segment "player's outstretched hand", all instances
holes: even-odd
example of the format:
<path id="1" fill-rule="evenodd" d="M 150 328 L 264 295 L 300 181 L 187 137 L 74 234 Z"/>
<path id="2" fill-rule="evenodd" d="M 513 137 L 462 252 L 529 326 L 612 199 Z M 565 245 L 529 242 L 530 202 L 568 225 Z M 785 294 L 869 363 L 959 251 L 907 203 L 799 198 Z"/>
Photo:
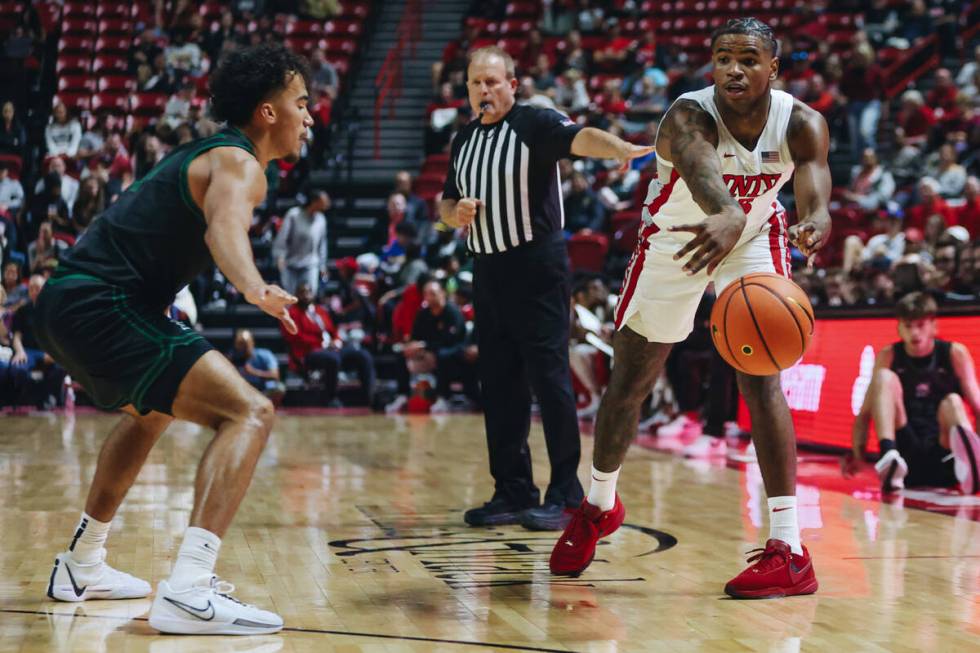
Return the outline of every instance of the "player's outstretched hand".
<path id="1" fill-rule="evenodd" d="M 296 334 L 298 329 L 288 312 L 288 306 L 297 302 L 297 298 L 277 285 L 271 284 L 265 284 L 246 291 L 246 301 L 258 307 L 267 314 L 281 321 L 290 334 Z"/>
<path id="2" fill-rule="evenodd" d="M 789 240 L 795 246 L 809 259 L 825 244 L 829 237 L 831 229 L 831 221 L 829 215 L 823 216 L 814 216 L 789 228 Z"/>
<path id="3" fill-rule="evenodd" d="M 735 246 L 743 231 L 746 223 L 746 216 L 740 209 L 726 210 L 709 216 L 700 223 L 678 225 L 668 228 L 673 232 L 691 232 L 695 236 L 672 257 L 676 261 L 693 252 L 683 268 L 688 275 L 696 274 L 706 267 L 709 275 L 719 265 Z"/>
<path id="4" fill-rule="evenodd" d="M 652 145 L 648 146 L 641 146 L 630 143 L 626 143 L 625 149 L 617 159 L 621 163 L 620 172 L 625 172 L 629 169 L 630 163 L 633 159 L 643 157 L 655 152 L 656 148 Z"/>

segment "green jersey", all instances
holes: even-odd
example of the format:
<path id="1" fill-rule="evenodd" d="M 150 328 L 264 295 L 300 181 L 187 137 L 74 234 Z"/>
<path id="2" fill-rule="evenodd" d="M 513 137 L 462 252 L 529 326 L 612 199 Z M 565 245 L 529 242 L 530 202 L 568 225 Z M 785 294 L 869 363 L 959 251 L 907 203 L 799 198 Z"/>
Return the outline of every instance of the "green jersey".
<path id="1" fill-rule="evenodd" d="M 137 297 L 148 306 L 164 307 L 172 302 L 177 292 L 214 263 L 204 239 L 207 227 L 204 215 L 191 196 L 187 177 L 189 165 L 198 155 L 217 147 L 239 147 L 255 155 L 252 143 L 240 130 L 229 126 L 213 136 L 193 141 L 173 150 L 141 179 L 135 182 L 91 224 L 88 230 L 62 259 L 58 274 L 81 273 L 95 276 Z"/>

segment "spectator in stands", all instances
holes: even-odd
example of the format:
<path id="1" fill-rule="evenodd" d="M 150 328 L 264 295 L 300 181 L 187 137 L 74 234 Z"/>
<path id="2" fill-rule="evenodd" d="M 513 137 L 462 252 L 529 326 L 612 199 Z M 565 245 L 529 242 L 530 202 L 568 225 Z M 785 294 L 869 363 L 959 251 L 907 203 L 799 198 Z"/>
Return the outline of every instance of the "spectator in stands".
<path id="1" fill-rule="evenodd" d="M 109 135 L 98 158 L 98 163 L 106 169 L 108 177 L 108 183 L 111 195 L 116 195 L 129 184 L 132 178 L 133 170 L 131 160 L 120 133 L 114 132 Z"/>
<path id="2" fill-rule="evenodd" d="M 606 220 L 606 211 L 599 197 L 590 187 L 587 178 L 583 173 L 577 171 L 572 174 L 570 193 L 564 198 L 565 221 L 564 229 L 568 235 L 584 232 L 589 233 L 602 231 Z"/>
<path id="3" fill-rule="evenodd" d="M 54 238 L 54 232 L 50 221 L 46 220 L 40 223 L 37 239 L 28 245 L 28 264 L 32 274 L 39 274 L 56 266 L 61 254 L 68 249 L 68 243 L 63 240 Z"/>
<path id="4" fill-rule="evenodd" d="M 176 94 L 172 95 L 165 106 L 163 121 L 174 129 L 189 119 L 191 103 L 194 97 L 195 87 L 193 83 L 184 83 Z"/>
<path id="5" fill-rule="evenodd" d="M 467 395 L 472 401 L 478 401 L 476 351 L 465 347 L 466 323 L 458 307 L 448 301 L 446 291 L 438 281 L 430 280 L 423 285 L 423 304 L 414 321 L 410 341 L 403 345 L 404 365 L 401 369 L 399 381 L 400 395 L 386 407 L 386 412 L 398 412 L 407 401 L 411 375 L 436 373 L 438 399 L 429 410 L 434 413 L 449 412 L 452 382 L 462 381 Z"/>
<path id="6" fill-rule="evenodd" d="M 622 72 L 626 65 L 628 59 L 637 45 L 633 39 L 623 36 L 619 19 L 610 16 L 605 22 L 603 31 L 605 42 L 593 54 L 593 62 L 599 70 L 610 72 Z"/>
<path id="7" fill-rule="evenodd" d="M 47 156 L 52 157 L 66 156 L 74 158 L 77 154 L 82 135 L 81 126 L 78 120 L 70 116 L 67 108 L 63 102 L 57 102 L 53 108 L 50 121 L 45 130 L 46 152 Z"/>
<path id="8" fill-rule="evenodd" d="M 876 149 L 876 135 L 881 112 L 881 100 L 885 91 L 885 80 L 882 70 L 875 62 L 874 52 L 868 44 L 859 44 L 852 52 L 840 83 L 840 92 L 846 98 L 846 102 L 851 148 L 856 159 L 865 148 Z"/>
<path id="9" fill-rule="evenodd" d="M 699 62 L 689 57 L 684 64 L 683 73 L 674 80 L 668 87 L 668 98 L 670 102 L 674 101 L 681 95 L 688 92 L 699 90 L 708 86 L 708 81 L 701 72 L 701 68 Z"/>
<path id="10" fill-rule="evenodd" d="M 22 282 L 21 277 L 20 264 L 14 261 L 7 261 L 3 266 L 2 286 L 5 293 L 5 299 L 3 303 L 2 308 L 12 313 L 16 312 L 21 306 L 30 300 L 28 289 L 28 284 Z"/>
<path id="11" fill-rule="evenodd" d="M 935 71 L 934 85 L 926 97 L 926 105 L 932 109 L 936 121 L 945 121 L 956 114 L 956 101 L 958 89 L 952 78 L 951 72 L 945 68 L 941 68 Z"/>
<path id="12" fill-rule="evenodd" d="M 538 24 L 538 28 L 545 34 L 549 36 L 564 36 L 572 29 L 575 24 L 575 14 L 571 11 L 568 3 L 552 0 L 544 0 L 542 3 L 542 10 L 541 17 Z"/>
<path id="13" fill-rule="evenodd" d="M 913 0 L 902 13 L 897 34 L 906 41 L 908 47 L 915 44 L 917 40 L 931 34 L 934 30 L 932 18 L 925 0 Z"/>
<path id="14" fill-rule="evenodd" d="M 589 342 L 589 334 L 611 347 L 614 328 L 605 318 L 605 310 L 608 304 L 609 291 L 602 279 L 598 275 L 581 278 L 574 286 L 572 296 L 572 313 L 570 327 L 570 367 L 575 377 L 590 394 L 590 405 L 578 410 L 579 418 L 592 418 L 598 410 L 601 391 L 596 375 L 596 358 L 599 352 L 595 345 Z"/>
<path id="15" fill-rule="evenodd" d="M 97 155 L 103 147 L 109 132 L 107 124 L 108 114 L 103 113 L 97 115 L 94 124 L 83 133 L 79 146 L 77 157 L 79 161 L 86 162 L 89 158 Z"/>
<path id="16" fill-rule="evenodd" d="M 939 192 L 942 197 L 948 199 L 961 197 L 965 185 L 967 174 L 965 168 L 957 162 L 956 150 L 952 144 L 947 143 L 940 146 L 939 150 L 929 157 L 926 166 L 926 173 L 939 183 Z"/>
<path id="17" fill-rule="evenodd" d="M 650 113 L 661 114 L 667 109 L 667 94 L 665 85 L 658 85 L 656 78 L 651 75 L 643 75 L 634 85 L 633 90 L 629 98 L 630 111 L 638 113 Z"/>
<path id="18" fill-rule="evenodd" d="M 906 237 L 903 227 L 901 214 L 894 212 L 889 212 L 885 218 L 876 217 L 873 225 L 873 229 L 880 232 L 870 238 L 865 246 L 857 236 L 848 236 L 845 241 L 843 269 L 848 272 L 856 267 L 858 263 L 869 265 L 877 269 L 888 269 L 901 258 L 905 251 Z M 853 251 L 857 256 L 848 253 Z M 882 232 L 882 222 L 884 227 Z"/>
<path id="19" fill-rule="evenodd" d="M 945 292 L 951 290 L 958 265 L 958 256 L 959 252 L 957 246 L 944 234 L 933 254 L 933 268 L 925 279 L 927 289 L 931 291 Z"/>
<path id="20" fill-rule="evenodd" d="M 439 85 L 439 94 L 428 105 L 426 109 L 427 126 L 426 137 L 426 152 L 431 153 L 441 151 L 448 145 L 453 131 L 453 127 L 461 107 L 467 104 L 465 100 L 454 97 L 453 89 L 449 81 Z"/>
<path id="21" fill-rule="evenodd" d="M 553 99 L 558 109 L 568 113 L 579 113 L 587 109 L 590 102 L 586 82 L 583 78 L 582 71 L 576 68 L 568 67 L 556 80 Z"/>
<path id="22" fill-rule="evenodd" d="M 335 398 L 339 369 L 354 371 L 360 379 L 362 391 L 370 403 L 374 387 L 374 364 L 370 353 L 364 349 L 344 344 L 328 312 L 321 306 L 315 304 L 312 286 L 301 281 L 296 291 L 297 303 L 287 308 L 298 329 L 297 334 L 290 334 L 281 324 L 281 331 L 289 349 L 289 365 L 291 370 L 304 376 L 307 381 L 322 387 L 324 403 L 329 403 Z"/>
<path id="23" fill-rule="evenodd" d="M 410 171 L 402 170 L 396 173 L 394 181 L 394 193 L 400 193 L 405 199 L 404 220 L 415 224 L 419 231 L 419 241 L 426 245 L 435 240 L 427 202 L 421 197 L 413 192 L 413 181 Z"/>
<path id="24" fill-rule="evenodd" d="M 893 3 L 888 0 L 871 0 L 870 5 L 864 10 L 863 23 L 862 27 L 874 47 L 879 48 L 894 34 L 899 26 L 899 19 Z"/>
<path id="25" fill-rule="evenodd" d="M 556 108 L 554 101 L 549 95 L 539 91 L 536 86 L 534 78 L 530 76 L 525 76 L 520 79 L 520 84 L 516 92 L 517 103 L 519 104 L 552 109 Z"/>
<path id="26" fill-rule="evenodd" d="M 241 41 L 243 36 L 240 28 L 235 25 L 233 12 L 229 9 L 225 9 L 222 13 L 218 24 L 205 38 L 205 49 L 212 62 L 217 62 L 226 45 L 233 46 Z M 151 57 L 148 61 L 152 61 Z"/>
<path id="27" fill-rule="evenodd" d="M 868 147 L 862 152 L 861 164 L 852 169 L 850 185 L 842 194 L 846 201 L 857 205 L 866 211 L 875 211 L 886 208 L 895 191 L 895 182 L 890 172 L 884 169 L 880 163 L 874 149 Z"/>
<path id="28" fill-rule="evenodd" d="M 139 68 L 144 65 L 150 67 L 157 56 L 164 51 L 157 42 L 157 35 L 154 29 L 150 27 L 147 27 L 141 31 L 137 40 L 131 47 L 129 57 L 129 69 L 130 73 L 136 73 Z"/>
<path id="29" fill-rule="evenodd" d="M 11 372 L 15 370 L 22 380 L 14 385 L 22 385 L 31 371 L 38 370 L 43 373 L 42 398 L 38 403 L 47 408 L 52 408 L 57 402 L 64 373 L 41 348 L 34 335 L 34 306 L 47 278 L 39 274 L 33 274 L 29 281 L 29 301 L 21 306 L 14 314 L 11 325 L 13 355 L 10 360 Z"/>
<path id="30" fill-rule="evenodd" d="M 69 215 L 71 215 L 71 208 L 76 200 L 79 192 L 79 182 L 75 178 L 68 174 L 66 164 L 64 159 L 60 157 L 56 157 L 48 160 L 46 172 L 49 175 L 53 173 L 58 175 L 60 182 L 60 194 L 69 208 Z M 35 186 L 35 195 L 46 191 L 47 175 L 38 180 Z"/>
<path id="31" fill-rule="evenodd" d="M 908 90 L 901 97 L 900 109 L 896 117 L 897 132 L 903 141 L 902 145 L 910 145 L 919 146 L 925 143 L 935 120 L 932 110 L 926 107 L 924 98 L 918 90 Z"/>
<path id="32" fill-rule="evenodd" d="M 166 150 L 157 135 L 151 132 L 145 131 L 139 137 L 136 146 L 134 165 L 134 179 L 139 180 L 146 176 L 150 171 L 166 154 Z"/>
<path id="33" fill-rule="evenodd" d="M 190 38 L 190 32 L 185 29 L 177 29 L 172 31 L 172 41 L 164 50 L 167 66 L 176 71 L 196 78 L 202 74 L 202 54 L 200 46 Z"/>
<path id="34" fill-rule="evenodd" d="M 655 30 L 650 29 L 644 32 L 635 48 L 635 60 L 639 69 L 644 71 L 644 74 L 650 74 L 650 71 L 658 71 L 664 78 L 662 82 L 658 80 L 658 85 L 666 86 L 666 71 L 676 64 L 667 47 L 658 40 Z"/>
<path id="35" fill-rule="evenodd" d="M 161 93 L 169 95 L 179 88 L 180 76 L 168 66 L 166 56 L 162 51 L 153 60 L 151 75 L 141 90 L 145 92 Z"/>
<path id="36" fill-rule="evenodd" d="M 97 177 L 89 176 L 82 182 L 78 197 L 74 205 L 72 213 L 72 221 L 78 236 L 84 233 L 96 217 L 104 211 L 107 205 L 107 196 L 105 183 Z"/>
<path id="37" fill-rule="evenodd" d="M 832 121 L 834 112 L 840 104 L 840 100 L 834 90 L 828 88 L 823 75 L 815 74 L 810 80 L 807 88 L 801 99 L 814 109 L 822 114 L 829 122 Z"/>
<path id="38" fill-rule="evenodd" d="M 321 277 L 326 275 L 326 268 L 328 259 L 327 222 L 325 212 L 329 210 L 331 204 L 329 195 L 323 191 L 313 191 L 308 198 L 302 198 L 302 204 L 289 210 L 286 214 L 273 245 L 273 255 L 279 269 L 284 289 L 295 294 L 300 283 L 306 283 L 312 290 L 315 296 L 319 291 Z"/>
<path id="39" fill-rule="evenodd" d="M 64 233 L 73 233 L 68 205 L 61 196 L 61 179 L 57 172 L 50 172 L 45 177 L 43 190 L 35 195 L 30 207 L 30 213 L 25 236 L 30 238 L 37 234 L 41 224 L 46 222 L 57 231 Z"/>
<path id="40" fill-rule="evenodd" d="M 980 180 L 975 176 L 970 176 L 967 180 L 964 187 L 964 203 L 954 209 L 953 222 L 967 229 L 972 240 L 980 240 Z"/>
<path id="41" fill-rule="evenodd" d="M 24 199 L 24 190 L 19 180 L 12 178 L 9 173 L 9 164 L 5 161 L 0 161 L 0 207 L 6 207 L 11 213 L 15 215 L 19 212 L 23 205 Z"/>
<path id="42" fill-rule="evenodd" d="M 237 329 L 234 338 L 233 349 L 228 353 L 228 357 L 246 381 L 270 399 L 277 407 L 281 402 L 286 391 L 285 384 L 281 381 L 278 362 L 275 356 L 269 349 L 256 347 L 252 332 L 247 329 Z"/>
<path id="43" fill-rule="evenodd" d="M 311 55 L 310 64 L 311 80 L 313 88 L 329 94 L 333 98 L 337 97 L 339 85 L 339 76 L 335 67 L 325 57 L 325 52 L 318 48 L 312 51 Z"/>
<path id="44" fill-rule="evenodd" d="M 26 152 L 27 141 L 25 128 L 16 117 L 15 104 L 10 100 L 4 102 L 0 111 L 0 153 L 15 154 L 23 158 Z"/>
<path id="45" fill-rule="evenodd" d="M 933 215 L 940 215 L 948 222 L 948 218 L 951 214 L 950 208 L 940 194 L 941 188 L 938 181 L 930 177 L 925 177 L 918 184 L 919 202 L 909 207 L 906 212 L 905 228 L 913 227 L 921 230 L 925 229 L 928 218 Z"/>

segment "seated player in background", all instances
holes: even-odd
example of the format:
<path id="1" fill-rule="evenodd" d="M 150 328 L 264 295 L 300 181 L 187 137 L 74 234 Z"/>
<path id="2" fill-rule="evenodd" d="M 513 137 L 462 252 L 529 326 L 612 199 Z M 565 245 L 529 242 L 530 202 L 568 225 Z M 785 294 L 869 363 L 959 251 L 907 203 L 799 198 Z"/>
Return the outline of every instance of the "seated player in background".
<path id="1" fill-rule="evenodd" d="M 874 421 L 881 454 L 875 468 L 882 482 L 882 492 L 893 492 L 908 486 L 960 487 L 965 494 L 976 494 L 980 489 L 977 467 L 980 462 L 980 441 L 966 414 L 964 402 L 968 403 L 974 415 L 980 414 L 980 391 L 971 354 L 964 344 L 937 339 L 936 302 L 929 294 L 914 291 L 902 298 L 896 308 L 900 341 L 882 349 L 877 356 L 871 382 L 852 429 L 852 451 L 842 462 L 842 471 L 847 478 L 859 471 L 864 454 L 870 425 Z"/>
<path id="2" fill-rule="evenodd" d="M 600 349 L 607 358 L 611 349 L 612 334 L 615 330 L 611 322 L 604 321 L 610 291 L 600 276 L 587 276 L 577 282 L 573 289 L 569 356 L 570 366 L 574 375 L 590 395 L 590 404 L 577 410 L 579 419 L 593 417 L 598 409 L 602 389 L 597 379 L 596 370 L 596 357 Z"/>

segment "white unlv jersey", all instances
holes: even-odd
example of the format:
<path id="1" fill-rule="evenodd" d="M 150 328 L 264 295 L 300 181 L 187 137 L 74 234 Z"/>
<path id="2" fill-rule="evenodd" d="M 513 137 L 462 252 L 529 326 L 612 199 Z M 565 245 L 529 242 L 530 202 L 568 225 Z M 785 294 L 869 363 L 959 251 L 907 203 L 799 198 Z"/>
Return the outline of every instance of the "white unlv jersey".
<path id="1" fill-rule="evenodd" d="M 701 90 L 683 94 L 678 99 L 694 100 L 714 118 L 718 132 L 717 152 L 721 162 L 721 171 L 731 194 L 739 201 L 747 215 L 747 223 L 739 243 L 745 242 L 760 232 L 768 223 L 773 213 L 778 191 L 792 176 L 794 166 L 786 140 L 787 128 L 794 102 L 793 97 L 784 91 L 772 90 L 768 119 L 754 150 L 748 150 L 735 139 L 724 124 L 714 99 L 714 85 Z M 645 237 L 677 225 L 701 222 L 707 217 L 703 210 L 696 204 L 687 185 L 670 162 L 657 156 L 657 177 L 651 181 L 643 208 L 642 215 L 646 228 L 642 231 Z M 674 234 L 685 242 L 690 239 L 689 233 Z"/>

